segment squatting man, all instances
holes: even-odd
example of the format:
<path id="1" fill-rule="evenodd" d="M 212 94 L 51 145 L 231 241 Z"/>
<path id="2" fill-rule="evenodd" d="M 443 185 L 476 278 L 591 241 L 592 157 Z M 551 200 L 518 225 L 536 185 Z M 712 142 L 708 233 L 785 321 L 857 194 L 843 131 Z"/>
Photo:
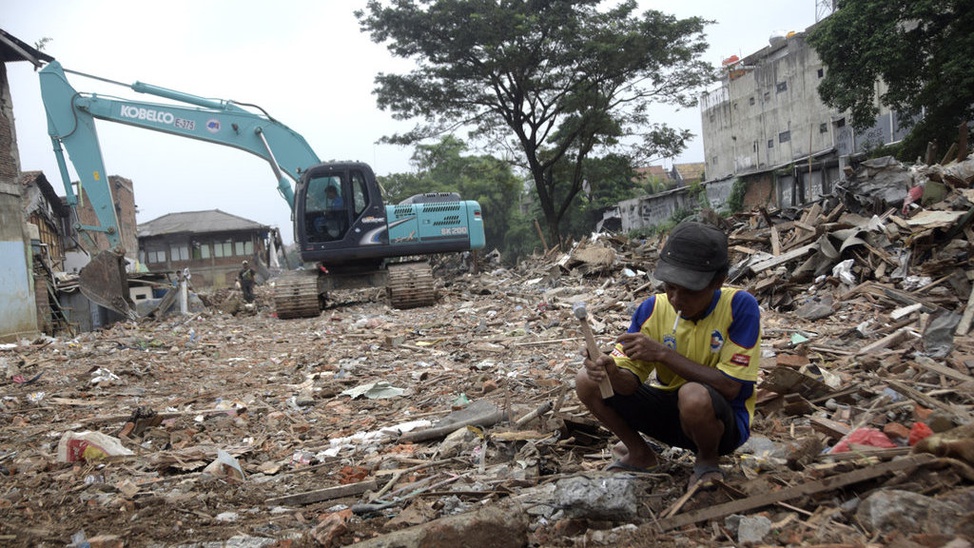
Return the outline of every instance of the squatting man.
<path id="1" fill-rule="evenodd" d="M 719 228 L 706 224 L 684 221 L 671 232 L 663 248 L 654 275 L 663 285 L 663 292 L 648 297 L 635 311 L 628 331 L 618 337 L 612 353 L 585 358 L 576 378 L 576 391 L 579 398 L 599 421 L 621 440 L 612 450 L 617 458 L 606 470 L 650 472 L 660 465 L 660 458 L 641 434 L 665 444 L 690 450 L 697 456 L 688 487 L 707 487 L 723 477 L 718 458 L 733 452 L 748 439 L 755 406 L 755 389 L 760 357 L 760 308 L 755 298 L 745 291 L 723 286 L 729 271 L 727 237 Z M 608 377 L 615 394 L 603 400 L 598 383 Z"/>

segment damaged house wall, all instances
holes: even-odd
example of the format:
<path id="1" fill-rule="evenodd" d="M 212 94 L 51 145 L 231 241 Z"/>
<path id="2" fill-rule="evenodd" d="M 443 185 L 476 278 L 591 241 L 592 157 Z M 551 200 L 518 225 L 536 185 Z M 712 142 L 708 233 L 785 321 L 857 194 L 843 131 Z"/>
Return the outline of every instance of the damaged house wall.
<path id="1" fill-rule="evenodd" d="M 70 217 L 70 210 L 56 193 L 42 172 L 38 171 L 23 172 L 20 181 L 24 217 L 30 237 L 34 290 L 37 313 L 37 321 L 38 329 L 47 334 L 53 334 L 68 329 L 66 317 L 57 291 L 56 272 L 63 271 L 64 257 L 64 235 L 69 233 L 68 224 Z"/>
<path id="2" fill-rule="evenodd" d="M 41 59 L 50 60 L 50 58 L 4 32 L 0 30 L 0 311 L 0 341 L 6 342 L 26 336 L 34 336 L 37 332 L 37 315 L 35 302 L 29 241 L 22 211 L 21 188 L 19 184 L 20 164 L 16 141 L 13 106 L 6 67 L 6 62 L 29 61 L 38 66 Z"/>
<path id="3" fill-rule="evenodd" d="M 133 182 L 129 179 L 116 175 L 109 175 L 109 181 L 118 221 L 119 236 L 127 258 L 133 261 L 137 259 L 138 242 L 137 233 L 136 210 Z M 99 226 L 97 216 L 84 188 L 81 188 L 81 199 L 76 209 L 79 222 L 84 225 L 91 226 Z M 89 232 L 87 237 L 80 238 L 87 254 L 94 255 L 101 250 L 110 249 L 107 237 L 103 233 L 97 232 Z M 94 245 L 89 242 L 89 238 L 94 241 Z M 86 257 L 84 263 L 88 262 Z"/>
<path id="4" fill-rule="evenodd" d="M 644 227 L 664 224 L 678 213 L 695 210 L 701 207 L 708 207 L 715 210 L 724 209 L 733 190 L 734 178 L 720 180 L 686 186 L 655 194 L 623 201 L 618 204 L 617 213 L 621 220 L 621 228 L 624 233 Z M 700 196 L 701 189 L 704 195 Z"/>
<path id="5" fill-rule="evenodd" d="M 36 231 L 36 239 L 43 248 L 52 265 L 62 270 L 66 246 L 64 240 L 64 234 L 69 234 L 68 227 L 68 222 L 70 218 L 70 210 L 56 193 L 44 174 L 39 171 L 31 171 L 22 173 L 21 178 L 23 205 L 27 223 L 35 226 L 29 230 Z"/>

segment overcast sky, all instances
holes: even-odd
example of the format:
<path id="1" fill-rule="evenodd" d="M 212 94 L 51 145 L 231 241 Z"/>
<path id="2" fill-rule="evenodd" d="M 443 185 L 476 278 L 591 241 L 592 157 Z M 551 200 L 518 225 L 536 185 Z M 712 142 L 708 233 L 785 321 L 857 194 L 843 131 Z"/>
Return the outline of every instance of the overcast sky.
<path id="1" fill-rule="evenodd" d="M 368 162 L 378 175 L 410 171 L 411 149 L 375 144 L 381 136 L 412 128 L 412 122 L 398 122 L 376 107 L 372 91 L 376 72 L 407 72 L 410 66 L 362 33 L 352 12 L 365 6 L 365 0 L 168 0 L 164 2 L 152 0 L 0 0 L 0 27 L 30 45 L 50 37 L 43 51 L 59 60 L 65 68 L 129 84 L 139 81 L 201 96 L 257 104 L 304 137 L 322 160 L 356 160 Z M 172 212 L 216 209 L 279 228 L 286 243 L 293 240 L 289 207 L 277 192 L 275 175 L 263 160 L 239 150 L 99 120 L 97 126 L 108 173 L 133 180 L 140 224 Z M 687 0 L 675 1 L 640 0 L 641 9 L 657 9 L 680 17 L 699 16 L 716 21 L 706 29 L 710 48 L 704 59 L 715 64 L 732 55 L 744 56 L 765 47 L 772 32 L 801 31 L 816 22 L 816 0 Z M 42 170 L 60 194 L 64 193 L 47 130 L 37 77 L 29 63 L 8 63 L 8 69 L 22 171 Z M 100 93 L 152 102 L 165 101 L 69 74 L 69 80 L 78 91 Z M 700 110 L 658 109 L 659 120 L 700 134 Z M 703 162 L 703 147 L 699 136 L 676 162 Z"/>

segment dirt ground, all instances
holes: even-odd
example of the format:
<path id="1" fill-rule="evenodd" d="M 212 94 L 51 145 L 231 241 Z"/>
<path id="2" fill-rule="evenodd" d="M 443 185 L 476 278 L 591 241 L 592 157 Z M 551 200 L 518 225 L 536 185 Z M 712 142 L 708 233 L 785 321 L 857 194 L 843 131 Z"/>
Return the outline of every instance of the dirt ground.
<path id="1" fill-rule="evenodd" d="M 4 346 L 0 357 L 0 544 L 11 546 L 269 546 L 344 546 L 474 508 L 519 501 L 523 508 L 539 489 L 564 477 L 598 475 L 611 460 L 612 437 L 593 423 L 570 389 L 583 342 L 569 302 L 582 298 L 592 303 L 592 324 L 601 345 L 627 328 L 632 306 L 650 290 L 645 275 L 621 275 L 618 265 L 605 274 L 552 276 L 549 268 L 535 267 L 440 276 L 436 306 L 410 310 L 390 310 L 379 291 L 339 293 L 318 318 L 284 321 L 274 317 L 267 286 L 259 287 L 257 309 L 225 313 L 226 293 L 190 315 L 121 323 L 102 331 Z M 528 546 L 727 546 L 737 542 L 722 518 L 664 532 L 657 525 L 665 512 L 684 513 L 864 467 L 839 460 L 826 467 L 768 465 L 769 473 L 740 456 L 726 458 L 726 486 L 682 501 L 693 459 L 671 450 L 660 474 L 638 478 L 639 515 L 631 524 L 595 519 L 529 516 Z M 778 545 L 865 546 L 891 537 L 865 530 L 843 504 L 891 480 L 885 477 L 849 489 L 813 491 L 784 503 L 738 513 L 765 515 L 775 527 L 765 542 Z M 814 334 L 822 349 L 803 352 L 814 362 L 834 368 L 842 381 L 836 392 L 858 383 L 869 395 L 881 394 L 880 375 L 858 369 L 849 350 L 865 343 L 849 334 L 860 320 L 880 313 L 869 301 L 850 301 L 842 313 L 810 323 L 787 312 L 763 311 L 766 366 L 795 348 L 795 333 Z M 443 438 L 405 442 L 399 429 L 414 421 L 435 421 L 478 402 L 493 404 L 505 417 L 449 447 Z M 807 420 L 810 414 L 839 418 L 820 401 L 804 414 L 782 414 L 780 405 L 761 404 L 754 433 L 782 443 L 808 438 L 827 440 Z M 95 431 L 118 439 L 131 454 L 60 463 L 57 447 L 66 434 Z M 896 478 L 899 487 L 927 493 L 964 488 L 964 480 L 949 471 L 921 470 Z M 310 496 L 303 502 L 285 498 L 345 486 L 351 494 Z M 970 339 L 963 339 L 955 353 L 971 356 Z M 372 512 L 358 506 L 376 501 L 391 503 Z M 539 408 L 543 411 L 538 419 L 516 420 Z M 852 409 L 869 407 L 870 400 L 858 399 Z M 798 455 L 814 463 L 816 450 Z M 490 544 L 489 539 L 476 539 L 469 546 Z"/>

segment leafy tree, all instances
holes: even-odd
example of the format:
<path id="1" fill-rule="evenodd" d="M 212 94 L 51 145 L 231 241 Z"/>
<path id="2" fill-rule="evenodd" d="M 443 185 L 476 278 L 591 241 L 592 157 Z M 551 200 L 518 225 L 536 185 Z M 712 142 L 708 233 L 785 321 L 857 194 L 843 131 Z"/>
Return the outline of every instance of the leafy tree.
<path id="1" fill-rule="evenodd" d="M 878 112 L 876 97 L 876 82 L 881 80 L 887 87 L 878 100 L 900 114 L 902 123 L 913 126 L 903 148 L 904 157 L 917 157 L 930 141 L 947 144 L 952 141 L 960 124 L 974 117 L 974 35 L 974 11 L 969 0 L 839 0 L 838 9 L 810 32 L 807 38 L 827 67 L 826 75 L 818 87 L 823 102 L 841 111 L 851 110 L 853 128 L 862 132 L 874 125 Z"/>
<path id="2" fill-rule="evenodd" d="M 603 0 L 393 0 L 369 0 L 365 9 L 357 12 L 361 27 L 378 43 L 386 43 L 394 55 L 415 60 L 417 68 L 406 74 L 378 74 L 375 91 L 379 108 L 391 110 L 398 119 L 425 119 L 410 132 L 385 137 L 385 141 L 407 145 L 466 127 L 474 138 L 509 153 L 531 176 L 551 239 L 558 242 L 560 222 L 583 187 L 585 159 L 623 147 L 634 159 L 678 155 L 691 133 L 651 122 L 647 109 L 653 102 L 693 106 L 696 101 L 694 92 L 714 78 L 713 67 L 698 58 L 707 49 L 702 32 L 705 21 L 697 17 L 680 20 L 652 9 L 636 17 L 636 0 L 626 0 L 609 9 L 600 9 Z"/>
<path id="3" fill-rule="evenodd" d="M 387 176 L 378 176 L 377 178 L 384 191 L 385 200 L 389 203 L 398 203 L 407 198 L 416 194 L 427 192 L 435 192 L 440 190 L 429 186 L 430 182 L 423 179 L 418 175 L 414 173 L 394 173 Z"/>
<path id="4" fill-rule="evenodd" d="M 642 188 L 634 182 L 635 174 L 628 157 L 616 153 L 597 158 L 588 158 L 583 164 L 583 189 L 575 198 L 567 215 L 562 219 L 560 233 L 578 239 L 591 233 L 595 225 L 602 219 L 604 211 L 615 206 L 619 202 L 644 194 Z M 567 169 L 573 169 L 568 164 Z"/>

